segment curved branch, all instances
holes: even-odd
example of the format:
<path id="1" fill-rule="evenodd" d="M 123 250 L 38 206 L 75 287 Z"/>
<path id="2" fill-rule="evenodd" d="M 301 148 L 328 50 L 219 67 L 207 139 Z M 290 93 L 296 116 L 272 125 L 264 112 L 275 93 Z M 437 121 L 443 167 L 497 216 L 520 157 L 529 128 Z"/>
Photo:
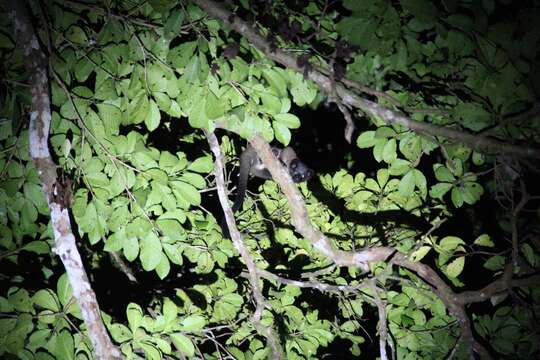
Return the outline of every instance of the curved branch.
<path id="1" fill-rule="evenodd" d="M 256 304 L 256 308 L 253 317 L 253 323 L 258 332 L 266 337 L 270 346 L 273 359 L 281 359 L 282 350 L 279 340 L 274 330 L 271 326 L 266 326 L 261 323 L 262 312 L 267 303 L 260 289 L 258 270 L 251 255 L 241 238 L 240 233 L 236 225 L 233 212 L 229 205 L 225 183 L 224 172 L 223 159 L 217 138 L 214 133 L 205 130 L 206 137 L 215 158 L 214 170 L 219 200 L 223 209 L 230 236 L 236 249 L 240 254 L 248 270 L 248 279 L 252 287 L 253 295 Z"/>
<path id="2" fill-rule="evenodd" d="M 319 71 L 311 70 L 306 74 L 308 78 L 316 83 L 324 93 L 330 94 L 334 91 L 342 100 L 344 104 L 355 107 L 371 115 L 381 117 L 387 124 L 398 124 L 418 133 L 434 136 L 441 136 L 451 140 L 461 142 L 475 149 L 493 153 L 503 153 L 510 155 L 540 159 L 540 149 L 513 145 L 487 137 L 468 133 L 433 124 L 417 121 L 386 108 L 372 101 L 360 97 L 341 84 L 333 82 L 331 78 Z M 220 4 L 210 0 L 190 0 L 203 9 L 211 16 L 219 19 L 246 38 L 252 44 L 269 58 L 296 72 L 304 73 L 306 69 L 300 67 L 296 58 L 270 44 L 255 28 L 226 9 Z"/>
<path id="3" fill-rule="evenodd" d="M 30 77 L 32 99 L 29 129 L 29 145 L 30 155 L 39 175 L 44 193 L 49 206 L 55 244 L 53 250 L 60 258 L 66 270 L 73 293 L 81 312 L 96 358 L 101 359 L 123 359 L 121 353 L 112 343 L 104 326 L 95 294 L 90 284 L 77 248 L 71 226 L 68 210 L 62 197 L 66 189 L 57 177 L 56 166 L 48 149 L 48 139 L 51 119 L 48 76 L 47 71 L 47 59 L 41 50 L 40 46 L 23 1 L 12 0 L 7 2 L 8 16 L 12 23 L 18 46 L 22 49 L 25 67 Z"/>

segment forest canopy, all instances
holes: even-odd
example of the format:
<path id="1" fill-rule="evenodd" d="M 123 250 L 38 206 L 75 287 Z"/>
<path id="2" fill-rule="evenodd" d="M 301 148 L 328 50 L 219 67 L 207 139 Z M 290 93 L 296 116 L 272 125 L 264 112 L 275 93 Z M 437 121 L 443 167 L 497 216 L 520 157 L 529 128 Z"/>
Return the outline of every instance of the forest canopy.
<path id="1" fill-rule="evenodd" d="M 9 0 L 1 3 L 0 42 L 0 357 L 8 359 L 347 359 L 527 359 L 540 358 L 540 190 L 537 184 L 540 154 L 540 1 L 314 0 L 194 0 L 108 1 Z M 245 159 L 265 170 L 262 179 L 248 179 L 246 196 L 238 212 L 230 208 L 235 195 L 246 190 L 241 179 L 249 173 Z M 297 177 L 298 161 L 313 170 L 314 176 Z"/>

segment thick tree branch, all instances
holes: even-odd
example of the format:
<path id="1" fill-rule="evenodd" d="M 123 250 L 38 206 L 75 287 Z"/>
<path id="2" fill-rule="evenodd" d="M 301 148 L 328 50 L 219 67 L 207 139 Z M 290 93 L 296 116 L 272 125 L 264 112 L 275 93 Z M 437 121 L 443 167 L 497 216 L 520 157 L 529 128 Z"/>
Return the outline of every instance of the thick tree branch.
<path id="1" fill-rule="evenodd" d="M 479 290 L 467 291 L 462 292 L 456 295 L 456 300 L 461 304 L 466 304 L 486 301 L 495 295 L 506 292 L 515 287 L 540 287 L 540 274 L 532 275 L 525 278 L 512 278 L 503 275 L 501 277 L 489 284 Z"/>
<path id="2" fill-rule="evenodd" d="M 29 141 L 30 155 L 36 168 L 42 183 L 43 190 L 49 206 L 55 242 L 53 251 L 59 256 L 66 270 L 74 295 L 81 312 L 97 359 L 122 359 L 120 351 L 112 344 L 102 320 L 96 297 L 91 287 L 75 242 L 75 238 L 72 232 L 68 210 L 62 201 L 63 187 L 57 178 L 56 166 L 51 157 L 48 147 L 48 138 L 51 119 L 48 75 L 47 70 L 48 62 L 41 49 L 23 2 L 12 0 L 7 3 L 8 16 L 11 20 L 18 45 L 22 50 L 25 66 L 30 78 L 32 100 L 29 129 Z"/>
<path id="3" fill-rule="evenodd" d="M 333 82 L 331 78 L 319 71 L 311 70 L 308 74 L 308 78 L 315 82 L 326 95 L 330 96 L 333 92 L 342 99 L 343 104 L 357 108 L 373 116 L 378 116 L 389 124 L 398 124 L 418 133 L 434 136 L 439 136 L 466 144 L 472 148 L 490 153 L 502 153 L 509 155 L 524 157 L 530 157 L 540 159 L 540 149 L 518 146 L 506 143 L 487 137 L 472 134 L 429 123 L 415 121 L 394 111 L 387 109 L 376 103 L 360 97 L 341 84 Z M 305 69 L 299 66 L 296 58 L 278 48 L 272 46 L 255 28 L 226 9 L 220 4 L 210 0 L 191 0 L 211 16 L 219 19 L 246 38 L 252 44 L 269 58 L 286 67 L 304 74 Z"/>
<path id="4" fill-rule="evenodd" d="M 215 158 L 214 170 L 219 200 L 223 209 L 230 236 L 236 249 L 240 254 L 248 270 L 248 279 L 251 285 L 256 305 L 256 309 L 253 316 L 253 323 L 258 332 L 267 338 L 272 353 L 271 357 L 279 360 L 282 356 L 281 346 L 278 338 L 273 328 L 269 326 L 264 326 L 261 322 L 262 313 L 267 303 L 261 291 L 258 271 L 253 259 L 241 238 L 240 233 L 236 225 L 233 212 L 229 205 L 225 183 L 224 172 L 223 159 L 217 138 L 213 132 L 205 131 L 206 137 Z"/>

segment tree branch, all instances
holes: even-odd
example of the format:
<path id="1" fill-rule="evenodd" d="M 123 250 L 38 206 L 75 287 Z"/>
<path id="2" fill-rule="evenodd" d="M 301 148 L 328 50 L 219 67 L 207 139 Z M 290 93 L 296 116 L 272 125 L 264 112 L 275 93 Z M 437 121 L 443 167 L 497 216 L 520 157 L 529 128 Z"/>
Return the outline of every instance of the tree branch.
<path id="1" fill-rule="evenodd" d="M 63 201 L 64 189 L 56 175 L 56 165 L 51 157 L 48 146 L 48 138 L 51 119 L 48 75 L 47 70 L 48 62 L 40 47 L 24 3 L 16 0 L 7 1 L 8 16 L 11 20 L 18 45 L 22 50 L 25 66 L 30 78 L 32 100 L 29 129 L 29 141 L 30 155 L 37 170 L 50 211 L 55 243 L 53 250 L 60 258 L 66 270 L 73 293 L 81 312 L 95 355 L 99 359 L 122 359 L 121 353 L 112 343 L 104 326 L 95 294 L 91 287 L 75 242 L 75 238 L 72 232 L 68 210 Z"/>
<path id="2" fill-rule="evenodd" d="M 386 348 L 386 344 L 388 340 L 388 330 L 386 320 L 386 302 L 383 302 L 379 294 L 379 289 L 373 283 L 370 287 L 373 293 L 374 300 L 378 310 L 379 318 L 378 328 L 379 338 L 379 345 L 381 360 L 388 360 Z"/>
<path id="3" fill-rule="evenodd" d="M 214 170 L 218 194 L 221 205 L 225 215 L 225 219 L 228 227 L 231 238 L 236 249 L 240 254 L 248 270 L 248 279 L 251 285 L 256 305 L 256 309 L 253 316 L 253 323 L 258 332 L 267 338 L 272 353 L 271 355 L 273 359 L 281 359 L 282 355 L 281 345 L 277 336 L 271 326 L 266 326 L 261 323 L 262 312 L 268 304 L 262 293 L 260 288 L 258 271 L 253 259 L 241 238 L 240 233 L 236 225 L 233 212 L 229 205 L 225 183 L 224 172 L 223 159 L 217 138 L 213 132 L 205 131 L 206 137 L 212 151 L 215 157 Z"/>
<path id="4" fill-rule="evenodd" d="M 380 117 L 388 124 L 397 124 L 421 134 L 444 137 L 448 139 L 464 143 L 474 149 L 492 153 L 503 153 L 507 155 L 540 159 L 540 149 L 520 146 L 506 143 L 487 137 L 472 134 L 429 123 L 415 121 L 394 111 L 387 109 L 376 103 L 360 97 L 341 84 L 333 82 L 331 78 L 316 70 L 310 70 L 307 77 L 316 83 L 323 92 L 330 96 L 334 90 L 345 105 L 355 107 L 371 115 Z M 290 55 L 279 48 L 274 47 L 262 36 L 258 30 L 226 9 L 220 4 L 210 0 L 192 0 L 192 2 L 199 6 L 211 16 L 219 19 L 246 38 L 252 44 L 269 58 L 296 72 L 304 73 L 305 69 L 299 66 L 296 58 Z"/>

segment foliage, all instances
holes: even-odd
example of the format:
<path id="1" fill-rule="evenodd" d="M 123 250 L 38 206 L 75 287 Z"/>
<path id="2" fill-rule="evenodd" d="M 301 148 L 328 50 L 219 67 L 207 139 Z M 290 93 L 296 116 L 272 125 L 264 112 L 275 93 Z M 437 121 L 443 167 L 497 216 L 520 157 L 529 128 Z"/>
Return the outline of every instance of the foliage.
<path id="1" fill-rule="evenodd" d="M 191 3 L 155 0 L 147 2 L 46 2 L 46 8 L 33 4 L 43 43 L 51 45 L 50 63 L 52 106 L 51 146 L 64 176 L 73 180 L 72 215 L 92 272 L 103 266 L 102 258 L 109 252 L 119 252 L 142 277 L 154 275 L 153 286 L 139 290 L 152 295 L 148 303 L 119 301 L 115 316 L 103 314 L 108 330 L 127 358 L 163 359 L 185 357 L 263 359 L 269 354 L 266 342 L 250 321 L 253 310 L 250 286 L 231 241 L 220 234 L 219 213 L 209 212 L 206 194 L 213 189 L 213 161 L 200 130 L 223 127 L 247 140 L 259 132 L 268 141 L 291 144 L 295 129 L 314 126 L 296 114 L 300 106 L 316 108 L 327 95 L 301 74 L 276 64 L 260 50 Z M 432 3 L 424 0 L 344 1 L 342 5 L 323 1 L 242 1 L 234 5 L 238 17 L 253 16 L 271 45 L 311 55 L 305 67 L 345 68 L 344 77 L 392 96 L 414 120 L 480 134 L 484 131 L 512 143 L 539 143 L 538 124 L 518 116 L 538 100 L 539 57 L 535 46 L 540 38 L 537 2 L 525 2 L 519 22 L 503 16 L 510 8 L 502 1 Z M 383 244 L 437 269 L 453 288 L 475 290 L 500 274 L 511 255 L 508 239 L 521 234 L 515 276 L 538 272 L 540 250 L 535 225 L 527 227 L 538 215 L 528 215 L 512 227 L 517 178 L 530 185 L 517 163 L 440 137 L 426 136 L 374 116 L 367 121 L 357 114 L 355 121 L 367 123 L 356 139 L 356 146 L 372 156 L 377 171 L 361 172 L 363 159 L 353 158 L 340 170 L 320 175 L 317 181 L 341 208 L 336 212 L 314 188 L 300 184 L 312 223 L 346 252 Z M 245 240 L 258 267 L 282 276 L 342 286 L 325 291 L 287 284 L 275 278 L 260 280 L 270 307 L 263 312 L 262 324 L 278 329 L 287 359 L 320 358 L 331 355 L 374 357 L 369 352 L 370 335 L 376 337 L 376 297 L 370 284 L 377 284 L 385 306 L 388 327 L 398 358 L 444 358 L 456 348 L 456 358 L 467 357 L 457 321 L 420 275 L 388 263 L 371 264 L 369 275 L 354 267 L 338 268 L 293 230 L 286 202 L 275 183 L 267 181 L 237 216 Z M 0 355 L 32 359 L 91 358 L 91 347 L 68 283 L 50 252 L 53 242 L 47 206 L 35 168 L 29 158 L 25 120 L 29 99 L 21 57 L 5 19 L 1 19 L 0 44 L 3 67 L 0 130 L 0 262 L 9 266 L 0 295 Z M 520 288 L 516 296 L 494 295 L 482 310 L 470 309 L 475 329 L 497 357 L 532 358 L 540 352 L 535 316 L 540 299 L 538 289 Z M 222 138 L 222 147 L 231 158 L 240 140 L 230 133 Z M 471 230 L 440 226 L 463 216 L 470 216 Z M 502 205 L 483 218 L 468 215 L 497 202 Z M 38 275 L 25 271 L 26 260 L 39 265 Z M 381 97 L 380 102 L 390 108 L 395 105 Z"/>

